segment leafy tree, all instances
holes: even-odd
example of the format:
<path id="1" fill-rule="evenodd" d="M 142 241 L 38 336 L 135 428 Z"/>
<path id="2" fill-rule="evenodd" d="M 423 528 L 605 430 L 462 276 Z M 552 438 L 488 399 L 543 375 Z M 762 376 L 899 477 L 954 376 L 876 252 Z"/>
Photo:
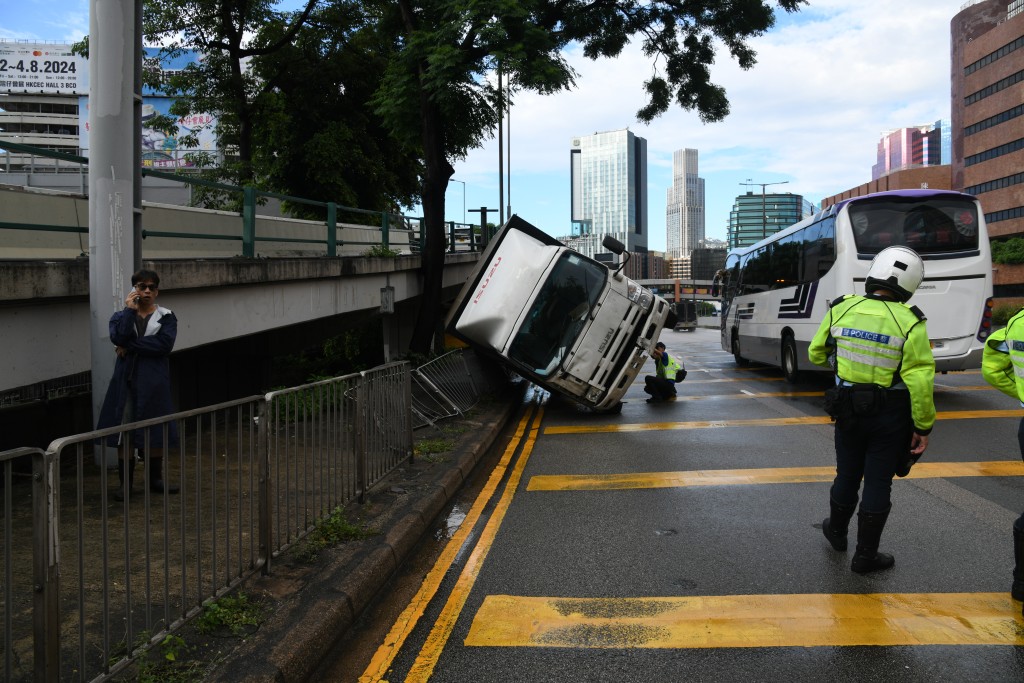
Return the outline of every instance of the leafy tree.
<path id="1" fill-rule="evenodd" d="M 334 3 L 314 11 L 292 43 L 273 54 L 254 59 L 251 66 L 258 79 L 278 83 L 267 99 L 268 105 L 261 120 L 259 141 L 254 144 L 254 161 L 271 187 L 293 196 L 327 198 L 346 206 L 395 212 L 418 201 L 420 166 L 418 149 L 402 145 L 383 128 L 369 103 L 384 74 L 389 46 L 369 24 L 357 3 Z M 319 215 L 300 203 L 288 208 L 297 215 Z M 367 216 L 365 220 L 379 224 L 380 217 Z M 343 219 L 350 222 L 360 217 L 346 214 Z"/>
<path id="2" fill-rule="evenodd" d="M 725 89 L 711 82 L 709 67 L 716 55 L 718 40 L 744 70 L 756 64 L 755 53 L 745 42 L 775 25 L 774 6 L 761 0 L 680 1 L 676 0 L 369 0 L 363 3 L 383 34 L 394 37 L 392 57 L 374 104 L 393 135 L 421 151 L 423 160 L 422 201 L 426 234 L 423 269 L 423 302 L 411 342 L 412 351 L 426 353 L 432 348 L 440 316 L 440 300 L 444 251 L 444 197 L 455 159 L 460 159 L 490 135 L 508 103 L 490 78 L 500 66 L 512 88 L 548 94 L 573 87 L 575 75 L 562 53 L 569 44 L 581 44 L 586 58 L 617 57 L 632 40 L 638 40 L 654 64 L 652 76 L 644 83 L 648 99 L 637 112 L 638 119 L 646 123 L 668 110 L 673 102 L 687 110 L 695 110 L 705 123 L 723 119 L 729 110 Z M 785 11 L 795 11 L 807 0 L 778 0 L 776 4 Z"/>
<path id="3" fill-rule="evenodd" d="M 273 0 L 146 0 L 143 19 L 144 35 L 149 44 L 161 44 L 165 55 L 176 56 L 190 50 L 200 53 L 203 57 L 163 83 L 165 91 L 178 97 L 171 112 L 178 116 L 203 112 L 215 112 L 218 116 L 217 133 L 221 146 L 234 152 L 233 158 L 226 159 L 219 173 L 220 177 L 242 185 L 253 184 L 257 176 L 252 162 L 256 127 L 278 82 L 286 74 L 263 74 L 261 79 L 246 65 L 253 58 L 270 55 L 288 46 L 305 23 L 318 0 L 308 0 L 301 12 L 294 13 L 277 11 Z"/>

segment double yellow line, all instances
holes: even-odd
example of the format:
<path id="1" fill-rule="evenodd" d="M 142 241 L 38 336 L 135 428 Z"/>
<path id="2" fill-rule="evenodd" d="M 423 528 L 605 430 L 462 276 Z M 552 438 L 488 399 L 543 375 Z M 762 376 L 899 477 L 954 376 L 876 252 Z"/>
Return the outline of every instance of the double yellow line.
<path id="1" fill-rule="evenodd" d="M 544 411 L 541 406 L 530 406 L 523 416 L 498 465 L 491 474 L 459 529 L 453 536 L 425 579 L 416 595 L 399 617 L 360 678 L 361 683 L 385 681 L 395 658 L 438 590 L 442 581 L 470 536 L 486 506 L 497 490 L 522 442 L 522 451 L 512 470 L 502 495 L 484 528 L 438 618 L 404 681 L 410 683 L 428 680 L 443 650 L 487 556 L 520 481 L 538 435 Z"/>

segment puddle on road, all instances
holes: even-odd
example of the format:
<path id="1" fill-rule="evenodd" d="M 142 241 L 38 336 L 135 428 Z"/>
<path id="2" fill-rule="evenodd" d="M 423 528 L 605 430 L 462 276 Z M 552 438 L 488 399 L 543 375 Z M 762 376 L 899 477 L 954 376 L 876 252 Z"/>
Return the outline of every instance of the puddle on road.
<path id="1" fill-rule="evenodd" d="M 434 533 L 437 540 L 444 540 L 451 539 L 465 521 L 467 512 L 460 503 L 456 503 L 444 519 L 443 526 Z"/>

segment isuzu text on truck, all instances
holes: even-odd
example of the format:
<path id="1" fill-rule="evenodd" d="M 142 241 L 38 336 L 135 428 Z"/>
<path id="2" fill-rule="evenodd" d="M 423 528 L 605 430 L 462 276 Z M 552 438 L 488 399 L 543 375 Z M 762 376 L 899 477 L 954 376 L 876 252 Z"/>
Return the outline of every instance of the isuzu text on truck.
<path id="1" fill-rule="evenodd" d="M 519 217 L 514 215 L 491 240 L 479 263 L 456 299 L 446 322 L 449 333 L 506 364 L 535 383 L 598 411 L 613 411 L 621 408 L 621 399 L 645 363 L 664 326 L 674 324 L 669 303 L 616 270 L 576 252 Z M 605 238 L 605 248 L 620 254 L 625 250 L 617 240 Z"/>

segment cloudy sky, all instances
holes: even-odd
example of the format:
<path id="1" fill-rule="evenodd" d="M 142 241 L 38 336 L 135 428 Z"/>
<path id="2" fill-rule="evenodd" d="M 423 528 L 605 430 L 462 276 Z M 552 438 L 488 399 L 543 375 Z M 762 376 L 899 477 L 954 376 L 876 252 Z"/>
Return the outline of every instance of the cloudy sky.
<path id="1" fill-rule="evenodd" d="M 702 124 L 697 116 L 674 108 L 650 125 L 639 125 L 634 114 L 644 104 L 642 85 L 653 65 L 638 49 L 629 49 L 617 59 L 592 62 L 573 52 L 567 56 L 579 74 L 576 90 L 547 97 L 518 93 L 511 116 L 511 210 L 554 236 L 569 233 L 569 147 L 572 136 L 625 128 L 648 140 L 650 249 L 665 249 L 665 192 L 671 184 L 672 151 L 686 147 L 699 149 L 699 175 L 706 180 L 706 236 L 724 239 L 729 211 L 737 195 L 749 190 L 740 183 L 788 182 L 768 189 L 797 193 L 814 202 L 869 180 L 878 141 L 884 130 L 931 123 L 950 116 L 949 25 L 965 0 L 811 0 L 811 4 L 795 15 L 780 14 L 775 29 L 752 42 L 759 62 L 750 71 L 740 71 L 724 52 L 712 69 L 713 79 L 727 89 L 732 112 L 722 123 Z M 4 13 L 0 19 L 0 40 L 79 40 L 88 30 L 88 0 L 20 0 L 18 13 Z M 455 164 L 456 173 L 447 193 L 447 219 L 477 221 L 470 208 L 498 208 L 498 141 L 494 141 Z"/>

